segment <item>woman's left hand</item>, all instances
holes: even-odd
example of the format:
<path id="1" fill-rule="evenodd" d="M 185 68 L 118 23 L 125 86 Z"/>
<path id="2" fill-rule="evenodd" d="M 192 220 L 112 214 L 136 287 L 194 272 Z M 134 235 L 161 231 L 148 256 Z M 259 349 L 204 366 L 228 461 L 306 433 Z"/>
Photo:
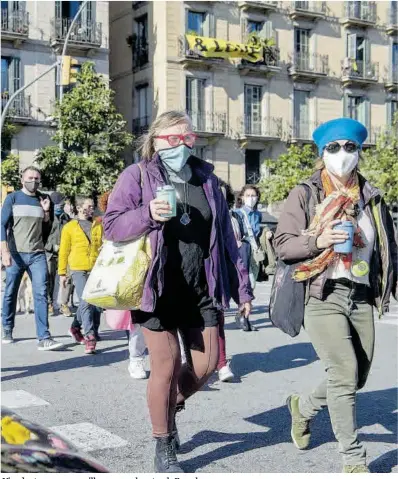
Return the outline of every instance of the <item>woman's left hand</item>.
<path id="1" fill-rule="evenodd" d="M 240 304 L 239 310 L 245 318 L 248 318 L 251 312 L 252 308 L 252 303 L 250 302 L 246 302 L 241 305 Z"/>

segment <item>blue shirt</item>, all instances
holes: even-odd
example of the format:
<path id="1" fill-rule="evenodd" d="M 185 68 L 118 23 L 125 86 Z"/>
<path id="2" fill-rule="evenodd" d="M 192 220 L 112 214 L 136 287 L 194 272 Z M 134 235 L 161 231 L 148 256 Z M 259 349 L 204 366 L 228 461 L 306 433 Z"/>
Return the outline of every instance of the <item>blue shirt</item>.
<path id="1" fill-rule="evenodd" d="M 248 237 L 248 233 L 245 220 L 245 216 L 242 210 L 246 212 L 248 216 L 250 225 L 253 231 L 254 236 L 258 239 L 260 235 L 261 231 L 261 223 L 262 217 L 261 213 L 257 210 L 252 210 L 244 205 L 242 208 L 235 210 L 237 214 L 241 217 L 244 230 L 244 235 Z"/>
<path id="2" fill-rule="evenodd" d="M 41 206 L 40 197 L 48 197 L 38 192 L 34 197 L 26 194 L 21 190 L 9 194 L 6 198 L 3 204 L 1 214 L 1 241 L 7 241 L 10 251 L 25 253 L 30 253 L 44 251 L 44 236 L 48 236 L 48 234 L 51 229 L 51 221 L 44 222 L 44 212 Z"/>

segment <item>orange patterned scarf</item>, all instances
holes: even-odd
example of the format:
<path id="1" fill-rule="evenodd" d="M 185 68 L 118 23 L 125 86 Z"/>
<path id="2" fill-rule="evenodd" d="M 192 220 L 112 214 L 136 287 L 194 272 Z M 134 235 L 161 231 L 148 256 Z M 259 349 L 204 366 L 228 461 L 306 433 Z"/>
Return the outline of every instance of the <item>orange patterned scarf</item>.
<path id="1" fill-rule="evenodd" d="M 326 196 L 322 203 L 317 206 L 315 215 L 308 229 L 302 232 L 303 234 L 318 237 L 323 231 L 330 221 L 338 219 L 352 221 L 356 230 L 354 237 L 354 246 L 361 248 L 364 246 L 354 217 L 355 207 L 359 202 L 360 196 L 360 190 L 358 182 L 358 175 L 354 171 L 346 186 L 342 185 L 337 179 L 331 178 L 326 169 L 323 169 L 321 176 L 322 184 Z M 305 281 L 323 272 L 332 264 L 337 261 L 342 260 L 347 269 L 351 268 L 352 258 L 352 253 L 348 254 L 335 253 L 332 245 L 315 258 L 304 262 L 296 268 L 293 274 L 293 279 L 298 282 Z"/>

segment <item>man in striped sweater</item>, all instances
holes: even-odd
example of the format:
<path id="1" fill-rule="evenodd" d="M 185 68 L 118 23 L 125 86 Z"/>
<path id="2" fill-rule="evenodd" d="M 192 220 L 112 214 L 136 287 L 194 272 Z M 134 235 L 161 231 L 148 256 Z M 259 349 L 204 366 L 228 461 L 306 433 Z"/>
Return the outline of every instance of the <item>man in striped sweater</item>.
<path id="1" fill-rule="evenodd" d="M 8 344 L 14 341 L 12 333 L 14 326 L 18 291 L 23 274 L 27 271 L 32 281 L 36 327 L 38 342 L 38 349 L 43 351 L 54 350 L 62 348 L 63 344 L 52 339 L 49 329 L 48 318 L 48 300 L 47 296 L 48 274 L 44 244 L 51 229 L 51 203 L 49 197 L 40 193 L 38 189 L 41 179 L 41 172 L 35 167 L 31 166 L 24 170 L 21 177 L 22 189 L 8 195 L 2 207 L 1 224 L 1 244 L 2 262 L 6 269 L 6 285 L 3 300 L 2 318 L 3 330 L 2 344 Z"/>

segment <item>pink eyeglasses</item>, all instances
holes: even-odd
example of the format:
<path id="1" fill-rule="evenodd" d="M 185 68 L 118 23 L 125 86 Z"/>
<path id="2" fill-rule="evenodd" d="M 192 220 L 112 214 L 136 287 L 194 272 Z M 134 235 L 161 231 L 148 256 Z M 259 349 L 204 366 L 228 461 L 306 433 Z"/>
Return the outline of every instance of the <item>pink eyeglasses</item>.
<path id="1" fill-rule="evenodd" d="M 155 137 L 158 139 L 163 139 L 168 141 L 169 145 L 173 147 L 177 146 L 181 143 L 182 143 L 189 147 L 192 147 L 195 143 L 197 136 L 196 134 L 192 133 L 186 133 L 188 134 L 183 134 L 177 135 L 179 134 L 162 135 Z"/>

